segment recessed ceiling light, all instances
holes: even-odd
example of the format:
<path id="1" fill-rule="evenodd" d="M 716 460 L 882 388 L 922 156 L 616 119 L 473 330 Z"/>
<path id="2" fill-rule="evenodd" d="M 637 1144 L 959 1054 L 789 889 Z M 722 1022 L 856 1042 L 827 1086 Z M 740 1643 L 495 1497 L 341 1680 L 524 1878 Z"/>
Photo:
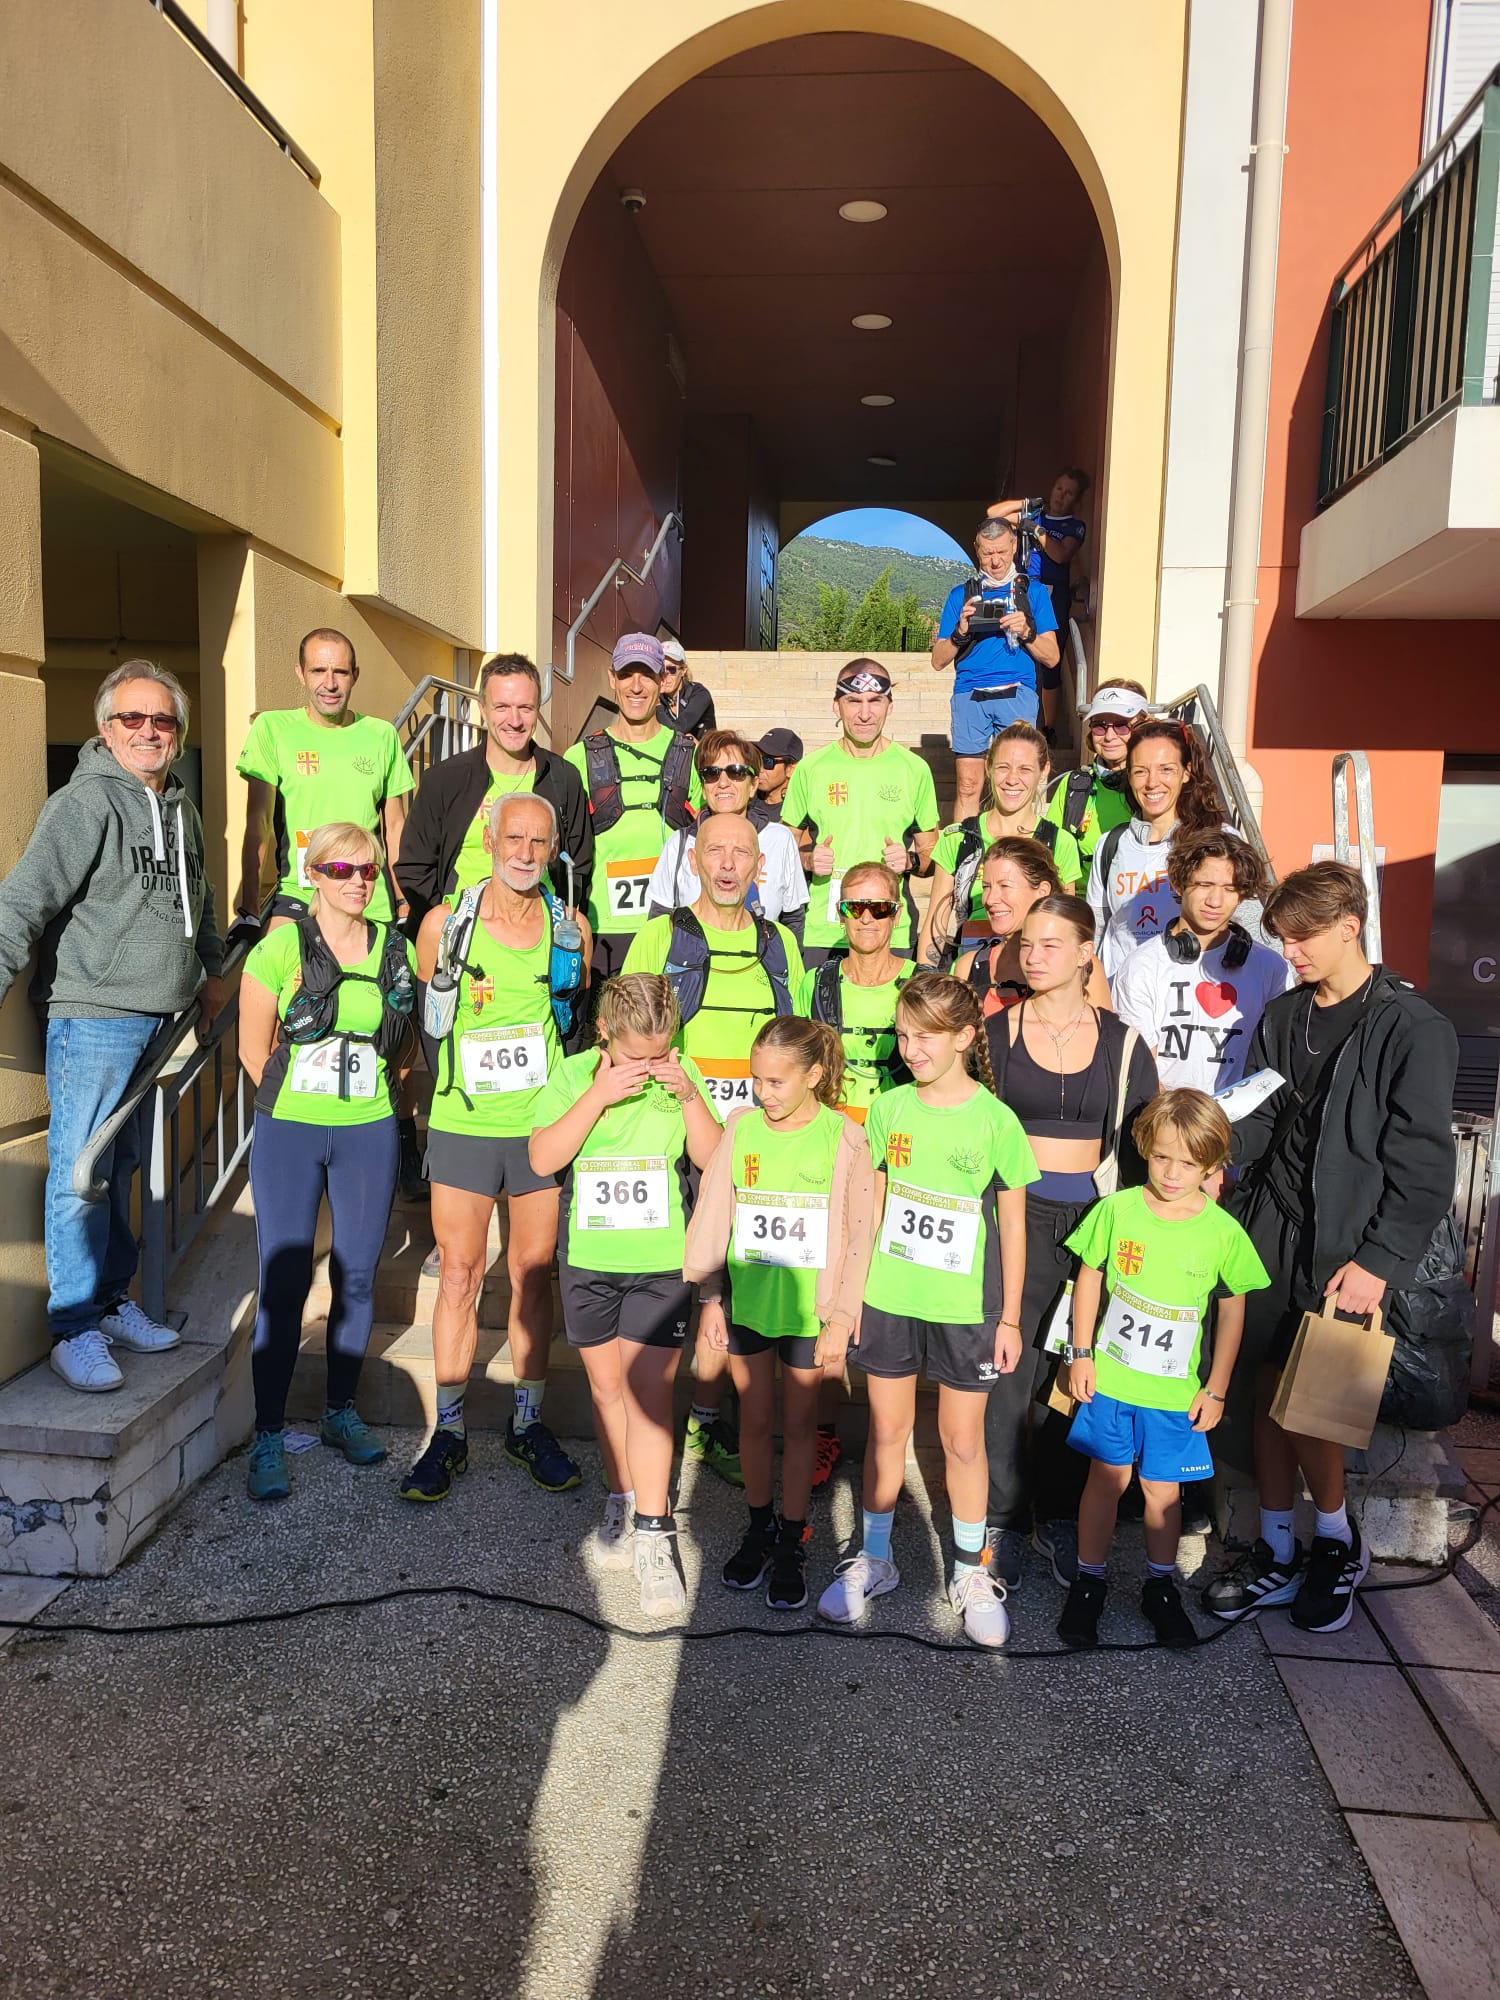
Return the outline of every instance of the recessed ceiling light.
<path id="1" fill-rule="evenodd" d="M 867 199 L 856 199 L 841 204 L 838 212 L 841 218 L 852 223 L 873 223 L 884 219 L 888 212 L 886 205 L 878 201 Z"/>
<path id="2" fill-rule="evenodd" d="M 894 468 L 898 462 L 892 457 L 881 455 L 869 455 L 867 462 L 874 466 L 889 468 Z"/>
<path id="3" fill-rule="evenodd" d="M 862 330 L 882 330 L 892 325 L 891 316 L 880 313 L 861 313 L 853 317 L 851 324 L 856 328 Z"/>
<path id="4" fill-rule="evenodd" d="M 860 399 L 861 403 L 867 407 L 880 408 L 892 406 L 895 400 L 893 396 L 883 393 L 865 394 Z"/>

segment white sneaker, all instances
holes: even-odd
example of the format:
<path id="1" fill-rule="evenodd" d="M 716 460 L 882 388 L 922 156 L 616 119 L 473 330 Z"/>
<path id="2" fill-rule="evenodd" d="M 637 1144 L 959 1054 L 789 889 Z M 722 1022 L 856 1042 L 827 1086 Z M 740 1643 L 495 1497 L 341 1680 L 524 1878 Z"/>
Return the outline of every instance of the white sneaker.
<path id="1" fill-rule="evenodd" d="M 154 1322 L 134 1301 L 125 1300 L 114 1311 L 103 1316 L 100 1323 L 102 1333 L 125 1350 L 140 1353 L 155 1353 L 168 1351 L 181 1345 L 181 1336 L 174 1328 Z"/>
<path id="2" fill-rule="evenodd" d="M 110 1337 L 96 1329 L 88 1329 L 70 1338 L 54 1343 L 49 1357 L 51 1368 L 73 1389 L 88 1392 L 103 1392 L 119 1388 L 124 1382 L 122 1371 L 109 1355 Z"/>
<path id="3" fill-rule="evenodd" d="M 1005 1604 L 1006 1592 L 1004 1584 L 990 1574 L 988 1568 L 965 1565 L 957 1568 L 949 1587 L 950 1602 L 954 1610 L 961 1614 L 966 1635 L 976 1645 L 993 1648 L 1003 1647 L 1009 1635 L 1010 1623 Z"/>
<path id="4" fill-rule="evenodd" d="M 635 1533 L 633 1504 L 628 1497 L 610 1494 L 607 1499 L 602 1520 L 586 1539 L 584 1546 L 588 1558 L 597 1568 L 613 1571 L 629 1570 L 633 1562 L 632 1546 Z"/>
<path id="5" fill-rule="evenodd" d="M 686 1608 L 686 1592 L 676 1564 L 672 1535 L 659 1531 L 635 1533 L 633 1557 L 635 1571 L 639 1585 L 641 1611 L 650 1618 L 669 1618 L 683 1615 Z"/>
<path id="6" fill-rule="evenodd" d="M 869 1557 L 863 1552 L 839 1564 L 833 1580 L 818 1599 L 817 1613 L 820 1617 L 839 1624 L 853 1623 L 862 1617 L 868 1600 L 895 1590 L 900 1582 L 899 1571 L 892 1560 Z"/>

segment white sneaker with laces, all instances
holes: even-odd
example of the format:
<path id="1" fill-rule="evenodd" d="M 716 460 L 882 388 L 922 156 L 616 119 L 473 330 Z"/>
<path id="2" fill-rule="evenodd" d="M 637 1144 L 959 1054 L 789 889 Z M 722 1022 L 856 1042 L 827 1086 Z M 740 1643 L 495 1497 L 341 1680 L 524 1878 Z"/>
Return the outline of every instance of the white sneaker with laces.
<path id="1" fill-rule="evenodd" d="M 108 1353 L 111 1338 L 97 1329 L 87 1329 L 72 1337 L 53 1344 L 49 1358 L 51 1368 L 72 1389 L 88 1392 L 102 1392 L 116 1389 L 123 1385 L 124 1375 Z"/>
<path id="2" fill-rule="evenodd" d="M 1005 1603 L 1006 1587 L 983 1567 L 963 1565 L 956 1568 L 949 1590 L 950 1604 L 961 1615 L 966 1635 L 976 1645 L 992 1648 L 1003 1647 L 1009 1635 L 1010 1623 Z"/>
<path id="3" fill-rule="evenodd" d="M 683 1615 L 686 1608 L 686 1592 L 675 1561 L 674 1536 L 660 1531 L 638 1531 L 634 1538 L 633 1562 L 639 1585 L 641 1611 L 650 1618 L 669 1618 Z"/>
<path id="4" fill-rule="evenodd" d="M 127 1351 L 142 1353 L 156 1353 L 168 1351 L 181 1345 L 181 1336 L 174 1328 L 154 1322 L 135 1301 L 124 1300 L 114 1311 L 103 1316 L 100 1325 L 104 1335 Z"/>
<path id="5" fill-rule="evenodd" d="M 861 1618 L 869 1600 L 897 1589 L 900 1580 L 898 1568 L 892 1560 L 871 1557 L 862 1552 L 838 1565 L 834 1578 L 818 1599 L 817 1614 L 828 1621 L 843 1624 L 853 1623 Z"/>
<path id="6" fill-rule="evenodd" d="M 607 1497 L 602 1521 L 585 1540 L 586 1553 L 595 1566 L 603 1570 L 622 1571 L 632 1568 L 635 1530 L 633 1504 L 627 1496 L 611 1494 Z"/>

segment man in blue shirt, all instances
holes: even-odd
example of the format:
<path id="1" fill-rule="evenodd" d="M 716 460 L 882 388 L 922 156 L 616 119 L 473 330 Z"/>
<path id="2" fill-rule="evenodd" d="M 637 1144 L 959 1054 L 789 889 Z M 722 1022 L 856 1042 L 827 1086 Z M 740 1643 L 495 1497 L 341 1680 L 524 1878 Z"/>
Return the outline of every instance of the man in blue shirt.
<path id="1" fill-rule="evenodd" d="M 1080 467 L 1066 467 L 1056 476 L 1044 510 L 1036 517 L 1032 532 L 1033 545 L 1027 565 L 1027 575 L 1045 585 L 1053 607 L 1060 646 L 1066 643 L 1072 593 L 1071 563 L 1086 538 L 1087 526 L 1074 512 L 1092 482 Z M 1060 667 L 1039 667 L 1038 676 L 1042 726 L 1050 741 L 1056 720 L 1057 698 L 1061 683 Z M 987 512 L 1016 523 L 1028 504 L 1024 498 L 998 501 Z"/>
<path id="2" fill-rule="evenodd" d="M 936 672 L 953 665 L 955 678 L 951 707 L 951 739 L 956 761 L 955 821 L 974 816 L 981 808 L 985 752 L 994 735 L 1014 721 L 1036 722 L 1038 669 L 1056 669 L 1060 657 L 1055 617 L 1048 592 L 1016 574 L 1016 527 L 1001 515 L 990 515 L 981 524 L 974 539 L 982 590 L 975 592 L 956 584 L 944 603 L 932 649 L 932 665 Z"/>

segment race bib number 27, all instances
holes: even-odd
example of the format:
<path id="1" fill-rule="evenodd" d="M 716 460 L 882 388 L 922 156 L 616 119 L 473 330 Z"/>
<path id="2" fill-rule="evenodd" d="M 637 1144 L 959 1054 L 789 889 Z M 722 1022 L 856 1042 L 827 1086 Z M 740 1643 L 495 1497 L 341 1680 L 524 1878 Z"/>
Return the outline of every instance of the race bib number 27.
<path id="1" fill-rule="evenodd" d="M 607 904 L 612 918 L 645 918 L 649 907 L 649 884 L 656 864 L 655 857 L 606 863 Z"/>

